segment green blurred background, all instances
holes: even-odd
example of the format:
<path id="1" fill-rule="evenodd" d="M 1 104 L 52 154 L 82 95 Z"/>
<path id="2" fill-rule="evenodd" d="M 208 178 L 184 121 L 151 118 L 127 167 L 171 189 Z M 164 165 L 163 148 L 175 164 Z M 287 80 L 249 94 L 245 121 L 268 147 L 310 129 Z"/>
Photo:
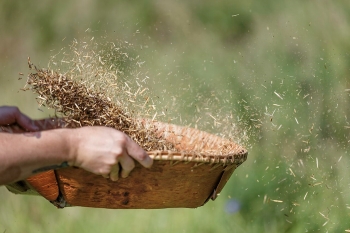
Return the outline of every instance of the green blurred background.
<path id="1" fill-rule="evenodd" d="M 249 150 L 248 160 L 237 169 L 217 200 L 197 209 L 133 210 L 111 210 L 74 207 L 58 210 L 42 198 L 10 194 L 4 187 L 0 187 L 0 232 L 232 232 L 345 232 L 350 229 L 350 189 L 348 144 L 350 126 L 348 118 L 350 111 L 349 99 L 350 77 L 350 1 L 285 1 L 255 1 L 247 0 L 238 2 L 198 0 L 186 1 L 93 1 L 89 0 L 65 1 L 16 1 L 2 0 L 0 6 L 0 105 L 15 105 L 34 119 L 48 116 L 49 112 L 39 111 L 34 94 L 18 91 L 25 85 L 25 78 L 19 80 L 19 72 L 28 73 L 27 58 L 45 68 L 51 55 L 68 46 L 74 38 L 81 40 L 94 36 L 96 40 L 118 40 L 133 44 L 134 52 L 145 62 L 142 68 L 142 75 L 149 77 L 149 86 L 155 96 L 160 99 L 159 104 L 168 108 L 169 115 L 176 123 L 191 124 L 201 116 L 203 123 L 197 127 L 215 133 L 221 133 L 222 127 L 214 127 L 209 114 L 218 119 L 228 119 L 235 125 L 239 125 L 244 132 L 236 132 L 238 138 L 249 138 L 241 141 Z M 226 128 L 225 133 L 232 132 Z"/>

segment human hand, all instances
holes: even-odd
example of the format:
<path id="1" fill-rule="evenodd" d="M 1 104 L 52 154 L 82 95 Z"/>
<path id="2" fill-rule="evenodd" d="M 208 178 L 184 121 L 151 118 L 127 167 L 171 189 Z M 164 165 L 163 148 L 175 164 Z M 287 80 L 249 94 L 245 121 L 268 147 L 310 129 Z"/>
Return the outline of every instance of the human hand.
<path id="1" fill-rule="evenodd" d="M 27 116 L 20 112 L 20 111 L 17 107 L 7 106 L 1 106 L 0 109 L 0 126 L 10 125 L 13 124 L 17 123 L 20 127 L 28 131 L 38 131 L 39 129 L 38 127 L 34 125 L 32 120 Z"/>
<path id="2" fill-rule="evenodd" d="M 134 159 L 147 168 L 152 167 L 153 161 L 142 148 L 125 134 L 117 130 L 105 127 L 85 127 L 74 129 L 69 134 L 70 144 L 73 149 L 71 152 L 73 159 L 70 165 L 79 167 L 96 174 L 101 175 L 114 181 L 118 180 L 120 172 L 122 178 L 126 178 L 135 166 Z"/>

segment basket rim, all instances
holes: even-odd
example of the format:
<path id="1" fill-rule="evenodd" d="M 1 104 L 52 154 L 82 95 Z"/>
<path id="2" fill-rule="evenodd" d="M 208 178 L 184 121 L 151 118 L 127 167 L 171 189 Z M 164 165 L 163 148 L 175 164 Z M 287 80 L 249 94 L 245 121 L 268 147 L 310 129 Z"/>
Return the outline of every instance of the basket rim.
<path id="1" fill-rule="evenodd" d="M 245 148 L 237 144 L 238 147 L 236 151 L 230 151 L 227 153 L 219 153 L 217 149 L 212 151 L 208 150 L 204 152 L 182 150 L 178 151 L 164 150 L 151 150 L 146 152 L 153 160 L 164 161 L 186 162 L 207 163 L 211 164 L 234 165 L 238 166 L 247 160 L 248 152 Z M 41 129 L 45 129 L 66 128 L 67 124 L 64 118 L 45 118 L 40 120 L 32 120 L 32 123 L 38 125 Z M 13 133 L 24 132 L 18 125 L 15 124 L 13 125 L 0 126 L 0 132 Z M 150 123 L 150 122 L 158 124 L 164 122 L 155 122 L 148 119 L 144 119 L 143 123 Z M 166 124 L 170 126 L 172 125 L 181 128 L 188 128 L 190 127 L 179 126 L 167 123 Z"/>
<path id="2" fill-rule="evenodd" d="M 186 152 L 164 151 L 159 151 L 161 150 L 153 151 L 147 151 L 147 153 L 153 160 L 162 161 L 190 162 L 203 163 L 215 164 L 230 165 L 234 164 L 238 166 L 239 165 L 246 161 L 248 155 L 248 151 L 244 149 L 240 153 L 236 153 L 223 155 L 211 155 L 203 153 L 191 152 Z"/>

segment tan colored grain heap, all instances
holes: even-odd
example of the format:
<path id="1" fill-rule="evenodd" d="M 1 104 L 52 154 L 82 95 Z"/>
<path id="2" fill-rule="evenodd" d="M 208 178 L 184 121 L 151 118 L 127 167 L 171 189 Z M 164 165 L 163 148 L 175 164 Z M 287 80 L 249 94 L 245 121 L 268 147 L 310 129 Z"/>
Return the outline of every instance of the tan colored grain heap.
<path id="1" fill-rule="evenodd" d="M 156 116 L 164 115 L 164 111 L 155 108 L 156 104 L 145 86 L 146 75 L 139 71 L 139 67 L 144 63 L 138 56 L 134 57 L 128 51 L 131 45 L 126 42 L 115 42 L 98 43 L 92 38 L 87 42 L 79 42 L 75 39 L 69 47 L 68 51 L 63 49 L 58 53 L 64 56 L 58 60 L 57 54 L 52 56 L 47 69 L 41 69 L 34 65 L 28 60 L 29 67 L 33 72 L 29 74 L 27 82 L 31 90 L 38 94 L 39 103 L 55 110 L 57 117 L 64 117 L 68 127 L 97 126 L 105 126 L 114 128 L 127 134 L 147 151 L 162 151 L 183 152 L 203 156 L 223 154 L 225 156 L 237 148 L 232 148 L 232 143 L 225 140 L 203 142 L 186 148 L 179 148 L 177 142 L 172 143 L 161 136 L 156 124 Z M 179 137 L 179 127 L 175 127 L 175 131 L 169 126 L 164 134 L 174 134 Z M 220 148 L 220 150 L 210 151 L 212 144 L 216 144 L 215 148 Z M 61 71 L 58 64 L 66 66 Z"/>
<path id="2" fill-rule="evenodd" d="M 75 80 L 69 77 L 51 70 L 39 69 L 28 60 L 29 68 L 35 71 L 29 74 L 27 82 L 35 93 L 39 94 L 38 98 L 42 103 L 53 109 L 64 117 L 68 127 L 72 128 L 86 126 L 105 126 L 114 128 L 125 133 L 140 145 L 147 151 L 154 150 L 174 150 L 174 145 L 159 139 L 155 134 L 151 126 L 145 127 L 141 122 L 136 120 L 126 109 L 110 100 L 104 92 L 98 92 L 92 88 L 85 86 L 83 81 L 79 83 Z"/>

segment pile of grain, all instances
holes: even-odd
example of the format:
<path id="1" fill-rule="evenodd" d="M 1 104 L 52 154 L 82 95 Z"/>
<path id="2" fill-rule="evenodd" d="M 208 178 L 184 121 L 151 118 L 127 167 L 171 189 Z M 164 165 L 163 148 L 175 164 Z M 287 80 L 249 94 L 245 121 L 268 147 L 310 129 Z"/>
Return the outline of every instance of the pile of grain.
<path id="1" fill-rule="evenodd" d="M 44 69 L 38 68 L 28 60 L 29 68 L 33 71 L 29 74 L 27 82 L 31 90 L 38 94 L 38 99 L 40 103 L 50 108 L 54 109 L 59 117 L 64 117 L 68 127 L 73 128 L 87 126 L 105 126 L 114 128 L 125 133 L 147 151 L 154 150 L 175 150 L 173 145 L 168 142 L 159 139 L 155 133 L 154 129 L 149 127 L 147 128 L 125 107 L 120 104 L 115 103 L 110 99 L 105 92 L 96 90 L 93 86 L 87 87 L 83 80 L 78 81 L 71 77 L 54 71 L 49 69 Z"/>

